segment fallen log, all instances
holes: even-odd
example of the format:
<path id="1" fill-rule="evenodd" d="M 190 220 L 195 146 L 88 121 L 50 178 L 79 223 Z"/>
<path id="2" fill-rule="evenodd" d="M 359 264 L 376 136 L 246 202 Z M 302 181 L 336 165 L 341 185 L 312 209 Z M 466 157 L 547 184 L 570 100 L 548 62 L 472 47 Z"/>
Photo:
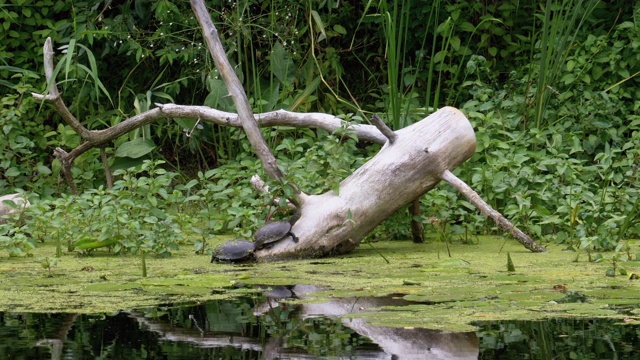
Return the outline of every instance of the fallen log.
<path id="1" fill-rule="evenodd" d="M 340 183 L 339 192 L 330 191 L 324 194 L 307 196 L 300 205 L 300 219 L 293 225 L 292 232 L 299 238 L 298 242 L 287 240 L 277 243 L 271 248 L 258 251 L 256 256 L 259 261 L 265 261 L 324 256 L 349 252 L 359 245 L 361 240 L 392 213 L 423 195 L 434 187 L 442 180 L 459 185 L 460 181 L 450 171 L 472 156 L 476 147 L 475 133 L 469 121 L 460 111 L 452 107 L 445 107 L 419 122 L 394 132 L 393 142 L 387 142 L 378 154 Z M 483 202 L 471 201 L 485 214 L 497 222 L 504 229 L 518 235 L 517 240 L 534 252 L 544 252 L 541 247 L 496 212 Z"/>

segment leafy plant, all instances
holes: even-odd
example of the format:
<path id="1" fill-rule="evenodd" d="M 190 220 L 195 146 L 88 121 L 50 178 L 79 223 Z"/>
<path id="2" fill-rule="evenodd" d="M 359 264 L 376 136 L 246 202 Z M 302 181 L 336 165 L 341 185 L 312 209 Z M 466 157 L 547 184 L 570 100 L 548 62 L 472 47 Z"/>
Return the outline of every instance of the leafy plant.
<path id="1" fill-rule="evenodd" d="M 42 262 L 40 263 L 41 267 L 48 271 L 48 277 L 52 277 L 53 276 L 52 272 L 52 268 L 56 266 L 57 266 L 58 259 L 56 258 L 52 258 L 46 257 L 42 259 L 38 259 Z"/>

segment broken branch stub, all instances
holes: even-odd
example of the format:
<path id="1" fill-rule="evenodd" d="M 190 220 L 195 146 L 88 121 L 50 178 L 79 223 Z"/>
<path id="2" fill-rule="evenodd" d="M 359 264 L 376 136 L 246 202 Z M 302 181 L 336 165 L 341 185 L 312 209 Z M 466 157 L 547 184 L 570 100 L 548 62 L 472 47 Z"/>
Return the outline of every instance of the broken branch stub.
<path id="1" fill-rule="evenodd" d="M 397 136 L 382 120 L 377 114 L 373 114 L 371 121 L 376 128 L 387 138 L 389 142 L 393 144 L 397 137 Z"/>

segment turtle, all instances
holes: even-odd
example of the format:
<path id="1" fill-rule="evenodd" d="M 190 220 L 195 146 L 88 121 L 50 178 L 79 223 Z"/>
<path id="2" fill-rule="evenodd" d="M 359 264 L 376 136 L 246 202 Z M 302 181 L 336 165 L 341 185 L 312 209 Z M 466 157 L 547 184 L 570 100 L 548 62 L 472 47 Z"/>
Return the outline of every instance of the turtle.
<path id="1" fill-rule="evenodd" d="M 261 249 L 271 245 L 276 242 L 291 236 L 294 242 L 298 242 L 297 236 L 293 233 L 291 231 L 293 224 L 299 219 L 300 215 L 298 214 L 287 220 L 280 220 L 266 223 L 265 225 L 258 229 L 254 236 L 254 241 L 256 249 Z"/>
<path id="2" fill-rule="evenodd" d="M 230 262 L 240 262 L 253 259 L 254 251 L 256 248 L 254 242 L 241 238 L 237 238 L 228 241 L 217 246 L 213 251 L 211 262 L 217 261 Z"/>

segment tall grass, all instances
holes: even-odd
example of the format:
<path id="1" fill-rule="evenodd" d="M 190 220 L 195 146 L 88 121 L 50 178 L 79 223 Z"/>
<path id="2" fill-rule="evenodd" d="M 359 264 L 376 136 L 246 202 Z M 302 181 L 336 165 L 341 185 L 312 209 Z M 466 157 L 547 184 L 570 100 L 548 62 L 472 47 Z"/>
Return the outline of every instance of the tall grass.
<path id="1" fill-rule="evenodd" d="M 460 60 L 452 56 L 453 42 L 458 38 L 454 36 L 456 27 L 451 17 L 440 23 L 442 3 L 440 0 L 433 1 L 429 6 L 428 17 L 424 26 L 424 33 L 419 49 L 408 49 L 407 41 L 410 36 L 409 23 L 411 18 L 417 10 L 411 7 L 411 1 L 405 0 L 394 0 L 392 4 L 388 4 L 385 0 L 381 0 L 379 6 L 381 14 L 384 18 L 385 53 L 387 64 L 388 110 L 387 108 L 388 121 L 394 129 L 398 129 L 411 124 L 414 120 L 408 115 L 416 114 L 422 117 L 427 116 L 440 105 L 440 101 L 447 79 L 451 79 L 447 90 L 452 94 L 456 93 L 455 85 L 460 72 L 463 68 L 464 57 Z M 423 105 L 420 109 L 411 99 L 419 93 L 415 88 L 416 81 L 404 81 L 405 76 L 415 79 L 419 76 L 426 77 Z M 408 63 L 409 51 L 414 51 L 416 55 L 413 64 Z"/>
<path id="2" fill-rule="evenodd" d="M 563 68 L 575 42 L 576 37 L 586 20 L 600 0 L 547 0 L 543 8 L 543 20 L 541 24 L 539 46 L 539 57 L 537 61 L 538 74 L 535 97 L 535 121 L 538 128 L 546 124 L 546 112 L 550 99 L 556 92 L 554 86 L 559 81 Z M 534 37 L 534 42 L 539 37 Z"/>
<path id="3" fill-rule="evenodd" d="M 409 13 L 410 15 L 410 2 L 398 0 L 394 0 L 393 4 L 389 5 L 386 0 L 380 1 L 380 8 L 384 21 L 384 29 L 386 42 L 385 51 L 387 63 L 388 108 L 387 113 L 393 128 L 398 129 L 405 126 L 404 116 L 401 119 L 401 83 L 402 65 L 404 65 L 406 44 L 406 32 Z"/>

